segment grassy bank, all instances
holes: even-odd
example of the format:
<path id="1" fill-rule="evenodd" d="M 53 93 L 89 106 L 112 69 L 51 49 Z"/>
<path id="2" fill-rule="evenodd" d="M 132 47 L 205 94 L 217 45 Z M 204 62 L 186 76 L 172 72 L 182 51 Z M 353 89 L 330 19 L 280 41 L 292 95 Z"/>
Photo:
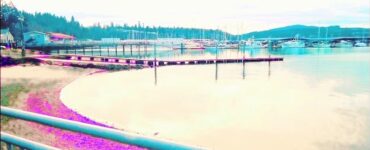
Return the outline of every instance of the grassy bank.
<path id="1" fill-rule="evenodd" d="M 28 57 L 22 58 L 15 58 L 8 56 L 4 56 L 6 57 L 1 56 L 0 66 L 12 66 L 22 64 L 26 64 L 39 65 L 41 61 L 37 59 L 33 58 L 26 58 Z"/>
<path id="2" fill-rule="evenodd" d="M 12 83 L 7 85 L 1 86 L 1 106 L 13 106 L 15 105 L 15 101 L 17 101 L 19 97 L 22 93 L 26 93 L 30 91 L 25 85 L 26 84 L 16 83 Z M 1 116 L 1 126 L 2 126 L 8 122 L 10 118 L 5 116 Z"/>

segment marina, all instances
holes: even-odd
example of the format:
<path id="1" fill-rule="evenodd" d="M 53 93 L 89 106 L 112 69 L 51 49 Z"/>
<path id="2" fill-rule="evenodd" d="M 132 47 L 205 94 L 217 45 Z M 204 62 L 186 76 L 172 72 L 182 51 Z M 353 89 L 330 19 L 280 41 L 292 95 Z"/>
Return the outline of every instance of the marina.
<path id="1" fill-rule="evenodd" d="M 91 0 L 87 1 L 63 0 L 47 1 L 43 0 L 1 0 L 0 52 L 1 128 L 0 150 L 7 150 L 370 150 L 370 45 L 369 0 L 350 1 L 346 0 L 306 0 L 295 2 L 288 0 L 273 1 L 239 0 L 178 0 L 174 1 L 162 0 L 147 1 L 123 0 Z"/>
<path id="2" fill-rule="evenodd" d="M 242 48 L 245 46 L 249 48 L 253 47 L 256 48 L 298 48 L 323 47 L 325 48 L 330 47 L 334 48 L 349 47 L 365 47 L 369 45 L 370 41 L 370 37 L 365 38 L 363 37 L 349 37 L 327 38 L 305 38 L 289 37 L 287 38 L 272 38 L 266 39 L 264 38 L 260 39 L 252 38 L 245 40 L 236 41 L 200 40 L 195 40 L 173 39 L 175 41 L 168 39 L 165 41 L 152 39 L 126 40 L 122 40 L 110 42 L 98 41 L 75 41 L 59 43 L 52 43 L 32 45 L 26 45 L 27 49 L 43 50 L 46 53 L 54 52 L 60 53 L 60 51 L 65 51 L 65 53 L 76 53 L 76 51 L 82 51 L 85 55 L 85 51 L 96 52 L 96 54 L 100 54 L 102 50 L 111 51 L 112 54 L 117 54 L 118 52 L 125 53 L 132 53 L 132 51 L 138 51 L 145 52 L 149 50 L 153 50 L 155 46 L 170 50 L 183 50 L 181 49 L 203 50 L 207 48 L 234 49 Z"/>

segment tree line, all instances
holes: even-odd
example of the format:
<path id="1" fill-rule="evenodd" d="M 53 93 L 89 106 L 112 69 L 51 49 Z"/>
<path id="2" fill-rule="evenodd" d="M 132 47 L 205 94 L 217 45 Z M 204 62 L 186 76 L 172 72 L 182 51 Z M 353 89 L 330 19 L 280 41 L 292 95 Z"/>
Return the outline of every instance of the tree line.
<path id="1" fill-rule="evenodd" d="M 150 26 L 145 26 L 141 24 L 131 25 L 123 24 L 125 25 L 116 25 L 112 23 L 109 25 L 101 25 L 97 23 L 92 26 L 87 27 L 80 24 L 73 16 L 69 19 L 63 16 L 59 16 L 49 13 L 31 13 L 20 11 L 13 7 L 6 4 L 2 6 L 1 13 L 1 28 L 9 28 L 11 33 L 15 38 L 15 40 L 21 40 L 21 26 L 23 23 L 23 32 L 33 31 L 48 32 L 57 32 L 75 36 L 78 40 L 99 40 L 103 38 L 137 39 L 173 38 L 200 39 L 219 39 L 232 38 L 235 36 L 220 30 L 206 29 L 194 28 L 172 27 Z"/>
<path id="2" fill-rule="evenodd" d="M 17 10 L 17 8 L 4 4 L 2 4 L 1 11 L 1 28 L 8 28 L 18 42 L 22 36 L 22 24 L 23 26 L 23 32 L 33 31 L 48 32 L 57 32 L 75 36 L 79 40 L 99 40 L 103 38 L 135 39 L 145 39 L 168 38 L 202 39 L 231 40 L 244 39 L 244 40 L 252 37 L 259 38 L 293 37 L 298 34 L 301 38 L 330 37 L 368 37 L 370 32 L 368 28 L 342 28 L 338 26 L 322 27 L 295 25 L 256 32 L 252 32 L 240 35 L 233 35 L 219 30 L 194 28 L 172 27 L 150 26 L 145 26 L 139 23 L 135 25 L 116 25 L 112 23 L 109 25 L 101 25 L 97 23 L 92 26 L 82 26 L 73 16 L 68 19 L 63 16 L 59 16 L 49 13 L 30 13 Z"/>

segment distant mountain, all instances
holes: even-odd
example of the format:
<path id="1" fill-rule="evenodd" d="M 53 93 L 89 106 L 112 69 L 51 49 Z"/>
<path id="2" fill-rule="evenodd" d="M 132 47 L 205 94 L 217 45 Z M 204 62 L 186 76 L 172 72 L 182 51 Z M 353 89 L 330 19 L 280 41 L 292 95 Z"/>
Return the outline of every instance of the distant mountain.
<path id="1" fill-rule="evenodd" d="M 320 35 L 321 39 L 326 37 L 326 33 L 327 31 L 327 36 L 328 38 L 333 37 L 366 37 L 370 36 L 370 29 L 368 28 L 343 28 L 339 26 L 320 27 L 314 26 L 296 25 L 292 25 L 290 26 L 283 27 L 262 31 L 253 32 L 247 33 L 242 35 L 243 38 L 252 38 L 250 37 L 259 38 L 277 38 L 294 37 L 297 35 L 302 38 L 317 38 L 318 36 L 319 30 L 320 28 Z"/>

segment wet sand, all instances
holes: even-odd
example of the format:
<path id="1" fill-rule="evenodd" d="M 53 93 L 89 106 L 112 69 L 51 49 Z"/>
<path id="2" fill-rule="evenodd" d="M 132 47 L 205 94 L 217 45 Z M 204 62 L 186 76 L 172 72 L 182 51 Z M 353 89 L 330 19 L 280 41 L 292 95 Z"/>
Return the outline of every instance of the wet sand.
<path id="1" fill-rule="evenodd" d="M 4 87 L 14 84 L 20 85 L 26 88 L 26 90 L 20 93 L 16 99 L 12 99 L 10 103 L 10 107 L 66 119 L 102 126 L 108 126 L 94 121 L 79 114 L 65 106 L 60 100 L 59 97 L 60 90 L 66 85 L 76 79 L 83 76 L 87 76 L 94 73 L 101 72 L 101 70 L 91 69 L 83 69 L 67 67 L 51 66 L 47 65 L 35 66 L 26 65 L 24 66 L 1 67 L 1 86 Z M 119 143 L 86 135 L 59 129 L 30 122 L 14 119 L 10 119 L 5 125 L 2 121 L 1 131 L 2 131 L 28 139 L 63 149 L 128 149 L 143 149 L 137 147 Z"/>

